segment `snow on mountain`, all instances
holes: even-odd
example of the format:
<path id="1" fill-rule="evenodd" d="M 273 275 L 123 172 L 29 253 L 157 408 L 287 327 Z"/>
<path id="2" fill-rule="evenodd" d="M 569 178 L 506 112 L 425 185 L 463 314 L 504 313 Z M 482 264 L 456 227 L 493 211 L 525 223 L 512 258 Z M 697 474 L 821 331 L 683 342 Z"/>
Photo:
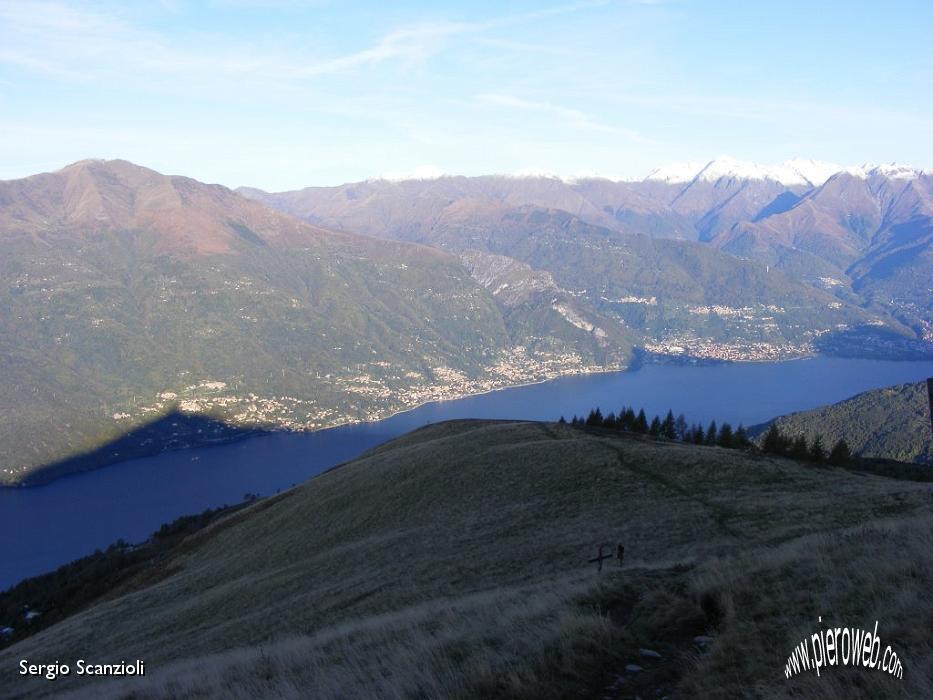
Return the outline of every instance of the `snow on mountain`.
<path id="1" fill-rule="evenodd" d="M 431 180 L 441 178 L 448 174 L 443 170 L 433 166 L 426 165 L 417 167 L 412 171 L 392 171 L 381 174 L 376 180 L 383 180 L 393 182 L 398 182 L 412 180 Z"/>
<path id="2" fill-rule="evenodd" d="M 863 179 L 867 179 L 874 176 L 879 176 L 896 180 L 912 180 L 926 173 L 925 171 L 907 165 L 890 162 L 892 163 L 880 164 L 866 163 L 859 166 L 848 167 L 842 170 L 849 174 Z"/>
<path id="3" fill-rule="evenodd" d="M 645 180 L 669 183 L 686 183 L 692 181 L 704 167 L 703 163 L 693 162 L 685 162 L 683 163 L 677 163 L 655 169 L 646 176 Z"/>
<path id="4" fill-rule="evenodd" d="M 822 161 L 798 159 L 785 161 L 779 165 L 764 165 L 725 156 L 721 156 L 703 166 L 692 163 L 686 163 L 660 168 L 651 172 L 646 179 L 664 182 L 691 182 L 698 180 L 705 182 L 715 182 L 723 178 L 730 178 L 740 180 L 771 180 L 786 185 L 821 185 L 831 176 L 841 170 L 840 166 Z"/>
<path id="5" fill-rule="evenodd" d="M 707 164 L 700 172 L 696 178 L 709 182 L 715 182 L 723 178 L 731 178 L 747 180 L 774 180 L 787 184 L 805 184 L 800 176 L 790 169 L 779 166 L 775 167 L 747 161 L 743 161 L 729 157 L 720 157 Z"/>
<path id="6" fill-rule="evenodd" d="M 784 162 L 781 166 L 792 169 L 812 185 L 817 186 L 822 185 L 827 180 L 842 169 L 842 167 L 833 163 L 808 159 L 795 158 Z"/>
<path id="7" fill-rule="evenodd" d="M 741 160 L 728 156 L 722 156 L 708 162 L 687 162 L 675 163 L 652 170 L 643 180 L 671 184 L 685 184 L 697 181 L 714 183 L 724 178 L 742 180 L 774 181 L 787 186 L 817 187 L 823 184 L 835 174 L 843 172 L 865 179 L 874 176 L 881 176 L 889 179 L 908 180 L 923 175 L 925 171 L 897 163 L 877 164 L 869 163 L 852 167 L 844 167 L 834 163 L 810 159 L 794 158 L 775 165 L 763 164 Z M 555 172 L 536 168 L 528 168 L 501 175 L 500 177 L 523 179 L 545 178 L 559 180 L 571 186 L 585 180 L 606 180 L 614 182 L 638 182 L 638 178 L 610 176 L 594 171 L 581 171 L 573 175 L 562 175 Z M 431 166 L 421 166 L 410 172 L 388 172 L 372 179 L 396 182 L 410 180 L 431 180 L 449 176 L 444 170 Z"/>
<path id="8" fill-rule="evenodd" d="M 887 164 L 881 164 L 876 166 L 869 171 L 869 175 L 881 175 L 890 179 L 898 179 L 909 180 L 917 178 L 925 172 L 910 166 L 892 162 Z"/>

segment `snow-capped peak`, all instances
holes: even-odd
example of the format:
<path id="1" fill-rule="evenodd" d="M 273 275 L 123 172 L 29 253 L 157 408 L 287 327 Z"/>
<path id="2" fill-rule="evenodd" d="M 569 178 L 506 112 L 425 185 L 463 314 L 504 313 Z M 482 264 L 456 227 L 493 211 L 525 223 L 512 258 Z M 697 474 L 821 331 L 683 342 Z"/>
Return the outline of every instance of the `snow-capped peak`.
<path id="1" fill-rule="evenodd" d="M 747 161 L 743 161 L 724 155 L 705 164 L 691 163 L 676 164 L 654 170 L 647 176 L 647 180 L 675 183 L 685 183 L 697 180 L 708 182 L 715 182 L 723 178 L 754 180 L 771 180 L 786 185 L 816 186 L 821 184 L 841 169 L 838 165 L 820 161 L 801 159 L 792 159 L 777 165 L 765 165 Z"/>
<path id="2" fill-rule="evenodd" d="M 866 179 L 877 176 L 895 180 L 911 180 L 925 174 L 925 171 L 906 165 L 893 162 L 884 164 L 865 163 L 859 166 L 844 168 L 844 172 L 859 178 Z"/>
<path id="3" fill-rule="evenodd" d="M 821 185 L 843 168 L 837 164 L 828 162 L 809 159 L 794 158 L 783 163 L 781 167 L 790 169 L 798 174 L 809 183 L 815 186 Z"/>
<path id="4" fill-rule="evenodd" d="M 416 167 L 413 171 L 392 171 L 381 174 L 376 180 L 382 180 L 396 182 L 411 180 L 429 180 L 438 179 L 444 177 L 447 173 L 443 170 L 434 166 L 426 165 Z"/>
<path id="5" fill-rule="evenodd" d="M 672 164 L 658 168 L 652 171 L 646 176 L 646 180 L 663 182 L 668 183 L 684 183 L 692 181 L 703 168 L 703 164 L 698 162 L 684 162 Z"/>
<path id="6" fill-rule="evenodd" d="M 505 177 L 520 179 L 548 179 L 563 180 L 562 176 L 552 171 L 538 168 L 525 168 L 505 174 Z"/>
<path id="7" fill-rule="evenodd" d="M 890 163 L 877 165 L 869 171 L 869 175 L 880 175 L 891 179 L 910 180 L 922 175 L 924 171 L 912 167 L 907 165 L 892 162 Z"/>
<path id="8" fill-rule="evenodd" d="M 500 175 L 502 177 L 514 179 L 543 179 L 556 180 L 568 185 L 576 185 L 583 181 L 600 180 L 612 182 L 622 182 L 627 180 L 620 176 L 611 176 L 595 170 L 582 170 L 569 175 L 562 175 L 552 171 L 535 168 L 525 168 L 515 171 Z"/>
<path id="9" fill-rule="evenodd" d="M 782 181 L 781 177 L 777 175 L 775 168 L 747 161 L 742 161 L 728 156 L 724 156 L 711 161 L 698 173 L 697 178 L 703 181 L 714 182 L 724 178 L 730 178 L 752 180 L 765 180 L 769 179 Z M 790 179 L 797 180 L 795 176 Z"/>

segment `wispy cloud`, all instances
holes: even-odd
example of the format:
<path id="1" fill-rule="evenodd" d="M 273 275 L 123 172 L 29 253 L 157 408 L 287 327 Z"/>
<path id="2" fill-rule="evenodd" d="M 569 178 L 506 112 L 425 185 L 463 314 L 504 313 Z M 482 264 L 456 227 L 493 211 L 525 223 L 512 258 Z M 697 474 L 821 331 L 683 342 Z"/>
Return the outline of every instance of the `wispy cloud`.
<path id="1" fill-rule="evenodd" d="M 514 41 L 510 40 L 494 38 L 477 38 L 476 43 L 480 45 L 513 52 L 537 54 L 565 57 L 579 57 L 585 54 L 581 50 L 547 44 Z"/>
<path id="2" fill-rule="evenodd" d="M 211 74 L 221 76 L 304 79 L 339 73 L 392 61 L 407 63 L 422 62 L 446 48 L 452 38 L 467 34 L 476 34 L 603 5 L 606 0 L 559 5 L 531 12 L 500 16 L 473 22 L 439 21 L 417 23 L 388 31 L 366 47 L 350 53 L 327 58 L 300 55 L 299 51 L 244 51 L 239 43 L 226 41 L 221 37 L 204 36 L 196 47 L 177 46 L 159 33 L 137 27 L 118 14 L 92 10 L 56 0 L 43 1 L 5 0 L 0 5 L 0 62 L 66 79 L 85 81 L 115 73 L 123 74 L 139 70 L 190 75 Z"/>
<path id="3" fill-rule="evenodd" d="M 471 24 L 450 22 L 436 22 L 420 24 L 397 30 L 384 35 L 373 46 L 354 53 L 296 68 L 289 71 L 292 75 L 305 77 L 335 73 L 361 66 L 376 64 L 389 60 L 422 61 L 439 51 L 443 46 L 445 40 L 458 34 L 476 30 L 476 26 Z"/>
<path id="4" fill-rule="evenodd" d="M 594 119 L 582 111 L 543 101 L 530 100 L 510 95 L 493 93 L 479 95 L 478 99 L 483 102 L 497 106 L 520 110 L 549 114 L 559 118 L 567 125 L 576 129 L 604 133 L 622 137 L 638 143 L 653 143 L 653 141 L 635 130 L 618 125 L 605 123 Z"/>
<path id="5" fill-rule="evenodd" d="M 354 53 L 313 64 L 297 71 L 298 75 L 310 76 L 328 74 L 364 65 L 376 64 L 391 59 L 401 59 L 407 61 L 422 61 L 446 47 L 446 41 L 459 35 L 480 34 L 494 29 L 503 28 L 554 16 L 573 13 L 609 4 L 609 0 L 590 0 L 581 2 L 553 6 L 530 12 L 500 16 L 481 21 L 469 22 L 427 22 L 397 29 L 382 36 L 370 47 Z M 523 44 L 526 49 L 531 45 Z M 496 40 L 485 40 L 492 43 Z"/>

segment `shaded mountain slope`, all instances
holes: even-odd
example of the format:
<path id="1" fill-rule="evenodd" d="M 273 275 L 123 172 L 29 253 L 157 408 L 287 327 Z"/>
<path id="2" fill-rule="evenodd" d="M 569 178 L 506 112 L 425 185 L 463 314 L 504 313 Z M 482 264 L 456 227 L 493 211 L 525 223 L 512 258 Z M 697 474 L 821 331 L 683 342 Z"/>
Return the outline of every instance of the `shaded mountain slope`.
<path id="1" fill-rule="evenodd" d="M 843 438 L 855 455 L 867 457 L 876 457 L 933 465 L 933 437 L 931 433 L 930 412 L 926 382 L 905 384 L 864 392 L 841 402 L 817 409 L 782 416 L 772 421 L 787 435 L 805 434 L 811 440 L 817 435 L 822 435 L 825 444 L 831 445 Z M 755 428 L 757 433 L 763 432 L 770 423 Z"/>
<path id="2" fill-rule="evenodd" d="M 930 687 L 933 669 L 922 663 L 930 642 L 916 624 L 919 601 L 933 579 L 933 567 L 910 558 L 932 538 L 926 486 L 711 448 L 615 437 L 552 424 L 464 421 L 431 426 L 398 439 L 302 485 L 215 523 L 190 539 L 145 587 L 113 597 L 0 653 L 0 666 L 12 669 L 17 658 L 145 658 L 147 677 L 120 690 L 144 697 L 207 695 L 355 696 L 554 697 L 582 691 L 620 698 L 661 689 L 666 694 L 734 696 L 753 684 L 781 693 L 784 658 L 814 619 L 812 603 L 858 624 L 878 618 L 910 669 L 902 688 L 921 694 Z M 71 675 L 55 682 L 10 675 L 1 694 L 39 696 L 89 682 Z M 609 564 L 600 577 L 589 560 L 600 543 L 626 546 L 625 568 Z M 896 601 L 876 593 L 879 581 L 905 575 L 906 567 L 915 573 Z M 892 680 L 875 673 L 864 679 L 842 678 L 842 689 L 866 681 L 880 698 Z M 823 697 L 826 689 L 805 679 L 792 682 L 800 697 Z M 122 687 L 91 682 L 97 697 L 111 697 Z M 832 558 L 831 577 L 812 567 L 812 557 Z M 632 659 L 648 670 L 619 683 Z M 692 640 L 707 631 L 716 638 L 708 651 Z M 744 647 L 746 664 L 720 664 Z M 661 659 L 638 657 L 638 648 L 660 649 Z M 772 581 L 767 605 L 759 594 L 761 580 Z"/>

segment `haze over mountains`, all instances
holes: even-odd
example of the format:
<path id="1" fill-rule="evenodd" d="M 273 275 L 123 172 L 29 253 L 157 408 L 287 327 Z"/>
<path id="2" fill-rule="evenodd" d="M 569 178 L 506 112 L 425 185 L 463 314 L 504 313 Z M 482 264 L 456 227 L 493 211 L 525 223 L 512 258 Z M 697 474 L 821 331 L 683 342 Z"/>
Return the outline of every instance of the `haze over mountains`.
<path id="1" fill-rule="evenodd" d="M 795 160 L 771 167 L 723 157 L 703 165 L 689 164 L 657 169 L 641 181 L 617 181 L 595 178 L 564 179 L 538 176 L 439 177 L 405 181 L 373 180 L 334 187 L 319 187 L 274 194 L 241 188 L 242 193 L 312 222 L 376 236 L 386 236 L 457 249 L 473 245 L 479 231 L 507 229 L 506 216 L 519 219 L 538 209 L 537 216 L 552 216 L 556 209 L 587 225 L 618 234 L 697 241 L 740 258 L 759 261 L 793 279 L 885 316 L 889 314 L 910 328 L 915 336 L 933 340 L 933 251 L 933 174 L 896 164 L 847 168 L 814 161 Z M 443 238 L 453 226 L 463 233 L 454 241 Z"/>
<path id="2" fill-rule="evenodd" d="M 931 350 L 930 257 L 930 176 L 893 168 L 837 173 L 824 180 L 826 165 L 800 162 L 770 169 L 717 160 L 695 172 L 669 170 L 639 182 L 539 177 L 444 177 L 396 182 L 381 180 L 276 194 L 204 184 L 119 161 L 91 161 L 20 180 L 0 182 L 0 302 L 7 311 L 0 336 L 3 481 L 42 480 L 38 467 L 98 446 L 173 409 L 206 414 L 238 425 L 306 429 L 372 419 L 421 403 L 576 372 L 626 367 L 638 350 L 647 357 L 770 360 L 827 352 L 877 356 L 928 356 Z M 196 440 L 180 430 L 146 444 L 154 451 Z"/>

